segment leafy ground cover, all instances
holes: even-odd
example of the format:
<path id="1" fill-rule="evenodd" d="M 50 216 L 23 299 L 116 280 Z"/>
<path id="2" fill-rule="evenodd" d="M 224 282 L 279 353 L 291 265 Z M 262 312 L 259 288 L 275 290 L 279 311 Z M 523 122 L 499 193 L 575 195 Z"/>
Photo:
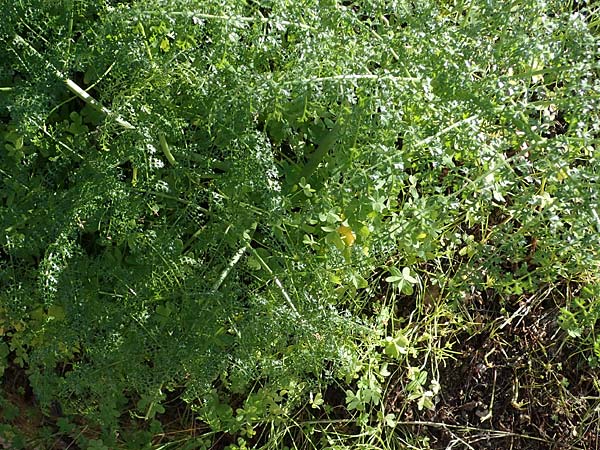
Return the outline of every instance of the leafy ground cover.
<path id="1" fill-rule="evenodd" d="M 598 448 L 599 420 L 600 218 L 598 209 L 599 13 L 594 3 L 546 1 L 229 1 L 155 0 L 123 1 L 23 0 L 2 4 L 0 82 L 0 371 L 2 378 L 0 444 L 10 448 L 87 449 L 297 449 Z"/>

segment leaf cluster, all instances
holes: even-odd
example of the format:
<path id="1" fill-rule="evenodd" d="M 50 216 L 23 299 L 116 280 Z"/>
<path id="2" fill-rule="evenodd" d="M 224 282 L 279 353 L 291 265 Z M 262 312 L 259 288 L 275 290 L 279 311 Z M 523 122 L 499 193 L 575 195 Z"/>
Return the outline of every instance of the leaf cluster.
<path id="1" fill-rule="evenodd" d="M 443 266 L 455 297 L 472 289 L 494 288 L 502 302 L 560 278 L 597 276 L 600 227 L 597 210 L 599 95 L 597 34 L 584 10 L 576 15 L 560 2 L 452 2 L 228 1 L 156 0 L 121 1 L 21 0 L 6 7 L 0 30 L 4 43 L 0 67 L 0 326 L 13 362 L 24 368 L 43 409 L 58 401 L 67 414 L 84 414 L 101 424 L 108 443 L 125 410 L 149 420 L 161 414 L 167 393 L 179 392 L 213 428 L 252 436 L 254 424 L 281 416 L 308 394 L 337 378 L 359 379 L 348 401 L 368 419 L 367 404 L 381 404 L 381 376 L 357 368 L 357 354 L 364 339 L 377 359 L 404 354 L 398 337 L 382 344 L 372 333 L 372 317 L 362 317 L 389 283 L 403 299 L 421 289 L 419 274 Z M 411 368 L 411 394 L 421 408 L 432 408 L 437 386 L 424 369 Z M 563 311 L 565 330 L 577 330 Z"/>

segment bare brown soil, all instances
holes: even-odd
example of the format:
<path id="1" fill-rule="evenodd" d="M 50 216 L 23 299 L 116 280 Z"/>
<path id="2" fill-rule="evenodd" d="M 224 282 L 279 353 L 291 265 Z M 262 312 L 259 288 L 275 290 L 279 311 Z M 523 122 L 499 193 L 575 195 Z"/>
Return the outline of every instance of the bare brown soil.
<path id="1" fill-rule="evenodd" d="M 486 303 L 494 300 L 475 299 L 472 312 L 479 324 L 473 332 L 459 337 L 454 348 L 457 353 L 456 359 L 448 360 L 440 375 L 441 395 L 434 411 L 402 410 L 400 405 L 406 404 L 399 386 L 389 395 L 390 408 L 398 412 L 407 432 L 429 435 L 432 449 L 514 449 L 518 450 L 577 449 L 600 449 L 600 407 L 599 386 L 593 384 L 597 377 L 582 356 L 565 344 L 565 336 L 557 321 L 558 311 L 557 300 L 550 295 L 543 301 L 523 299 L 512 304 L 512 314 L 508 317 Z"/>

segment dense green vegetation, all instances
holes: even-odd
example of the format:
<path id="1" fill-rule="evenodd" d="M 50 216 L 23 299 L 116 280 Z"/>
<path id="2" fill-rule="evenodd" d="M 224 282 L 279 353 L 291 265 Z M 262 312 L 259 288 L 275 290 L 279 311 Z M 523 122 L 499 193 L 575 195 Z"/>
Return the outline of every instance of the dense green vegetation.
<path id="1" fill-rule="evenodd" d="M 229 0 L 2 0 L 0 84 L 0 368 L 2 379 L 0 441 L 16 448 L 147 449 L 279 449 L 522 448 L 597 448 L 600 417 L 600 245 L 600 157 L 597 149 L 600 126 L 600 14 L 592 2 L 537 1 Z"/>

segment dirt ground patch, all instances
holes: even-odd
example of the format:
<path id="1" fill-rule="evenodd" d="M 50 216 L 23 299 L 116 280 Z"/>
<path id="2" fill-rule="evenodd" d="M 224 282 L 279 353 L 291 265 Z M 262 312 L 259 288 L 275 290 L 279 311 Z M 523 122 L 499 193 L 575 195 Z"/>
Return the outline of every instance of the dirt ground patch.
<path id="1" fill-rule="evenodd" d="M 409 424 L 410 433 L 428 434 L 433 449 L 518 449 L 522 450 L 561 449 L 600 449 L 600 400 L 596 376 L 580 353 L 564 344 L 566 338 L 557 321 L 559 309 L 554 299 L 547 298 L 543 301 L 518 301 L 513 305 L 511 314 L 507 317 L 495 308 L 485 308 L 485 302 L 480 303 L 472 312 L 478 323 L 478 329 L 459 338 L 455 349 L 457 355 L 454 360 L 447 360 L 440 374 L 441 393 L 435 411 L 398 410 L 404 400 L 398 388 L 390 397 L 390 407 L 400 413 L 399 421 Z"/>

